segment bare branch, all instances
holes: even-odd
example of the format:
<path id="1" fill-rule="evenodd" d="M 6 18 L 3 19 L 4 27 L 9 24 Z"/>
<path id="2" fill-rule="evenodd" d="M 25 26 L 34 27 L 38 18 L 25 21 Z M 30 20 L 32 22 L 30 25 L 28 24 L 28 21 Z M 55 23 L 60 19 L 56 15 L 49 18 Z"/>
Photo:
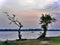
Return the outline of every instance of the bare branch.
<path id="1" fill-rule="evenodd" d="M 13 14 L 12 13 L 13 17 L 9 16 L 8 12 L 4 12 L 7 16 L 8 18 L 11 22 L 9 24 L 13 23 L 12 22 L 19 27 L 20 27 L 20 28 L 24 26 L 20 23 L 22 22 L 20 22 L 16 19 L 15 21 L 15 17 L 17 17 Z"/>

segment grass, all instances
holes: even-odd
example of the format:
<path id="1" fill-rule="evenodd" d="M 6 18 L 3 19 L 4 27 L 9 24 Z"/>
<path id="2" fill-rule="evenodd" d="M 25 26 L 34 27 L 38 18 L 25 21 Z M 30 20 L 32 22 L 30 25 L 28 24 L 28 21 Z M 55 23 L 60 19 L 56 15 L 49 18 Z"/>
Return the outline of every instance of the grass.
<path id="1" fill-rule="evenodd" d="M 56 42 L 60 42 L 60 37 L 54 37 L 50 38 L 51 41 Z"/>
<path id="2" fill-rule="evenodd" d="M 26 40 L 19 40 L 15 41 L 17 40 L 13 41 L 9 41 L 5 42 L 7 41 L 3 42 L 0 42 L 0 45 L 40 45 L 40 41 L 42 40 L 33 39 L 29 39 L 31 40 L 28 39 Z M 51 40 L 47 40 L 52 43 L 49 45 L 58 45 L 59 44 L 60 45 L 60 37 L 52 37 L 48 38 Z M 47 45 L 48 45 L 48 44 L 47 43 Z"/>

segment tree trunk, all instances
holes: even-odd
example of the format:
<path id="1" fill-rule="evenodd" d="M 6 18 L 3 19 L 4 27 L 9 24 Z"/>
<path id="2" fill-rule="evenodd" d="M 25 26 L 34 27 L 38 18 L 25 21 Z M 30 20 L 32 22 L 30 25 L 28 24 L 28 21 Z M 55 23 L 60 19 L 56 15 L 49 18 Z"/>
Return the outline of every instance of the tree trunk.
<path id="1" fill-rule="evenodd" d="M 21 28 L 19 28 L 18 34 L 19 40 L 21 40 L 21 36 L 20 31 Z"/>
<path id="2" fill-rule="evenodd" d="M 43 34 L 39 37 L 44 38 L 46 37 L 46 31 L 48 30 L 44 30 Z"/>
<path id="3" fill-rule="evenodd" d="M 46 26 L 44 29 L 44 31 L 41 36 L 36 39 L 42 39 L 40 38 L 45 39 L 47 30 Z"/>

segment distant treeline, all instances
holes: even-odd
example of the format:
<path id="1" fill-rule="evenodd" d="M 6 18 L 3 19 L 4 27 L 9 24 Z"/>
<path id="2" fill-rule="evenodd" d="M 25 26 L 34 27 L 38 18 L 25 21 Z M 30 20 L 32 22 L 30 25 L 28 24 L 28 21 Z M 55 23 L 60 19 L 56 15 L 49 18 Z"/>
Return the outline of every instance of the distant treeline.
<path id="1" fill-rule="evenodd" d="M 18 30 L 20 29 L 0 29 L 0 31 L 44 31 L 40 29 L 24 29 Z M 49 29 L 51 30 L 46 30 L 49 31 L 60 31 L 59 29 Z"/>

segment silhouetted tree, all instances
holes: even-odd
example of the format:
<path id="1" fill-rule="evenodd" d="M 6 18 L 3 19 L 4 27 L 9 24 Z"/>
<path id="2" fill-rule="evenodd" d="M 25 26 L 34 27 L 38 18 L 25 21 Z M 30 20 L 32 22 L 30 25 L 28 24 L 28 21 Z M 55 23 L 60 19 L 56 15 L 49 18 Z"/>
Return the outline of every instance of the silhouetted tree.
<path id="1" fill-rule="evenodd" d="M 17 17 L 13 14 L 12 13 L 13 17 L 9 16 L 8 12 L 4 12 L 6 15 L 7 13 L 8 18 L 11 22 L 9 24 L 13 23 L 12 22 L 19 27 L 18 34 L 19 39 L 20 41 L 21 37 L 20 31 L 23 26 L 21 23 L 22 22 L 20 22 L 16 19 L 14 18 Z"/>
<path id="2" fill-rule="evenodd" d="M 51 17 L 50 15 L 46 14 L 44 15 L 43 13 L 40 19 L 40 21 L 41 27 L 44 31 L 40 37 L 37 39 L 44 38 L 46 37 L 46 33 L 48 29 L 46 28 L 48 28 L 48 24 L 49 24 L 53 22 L 55 22 L 56 19 Z"/>

